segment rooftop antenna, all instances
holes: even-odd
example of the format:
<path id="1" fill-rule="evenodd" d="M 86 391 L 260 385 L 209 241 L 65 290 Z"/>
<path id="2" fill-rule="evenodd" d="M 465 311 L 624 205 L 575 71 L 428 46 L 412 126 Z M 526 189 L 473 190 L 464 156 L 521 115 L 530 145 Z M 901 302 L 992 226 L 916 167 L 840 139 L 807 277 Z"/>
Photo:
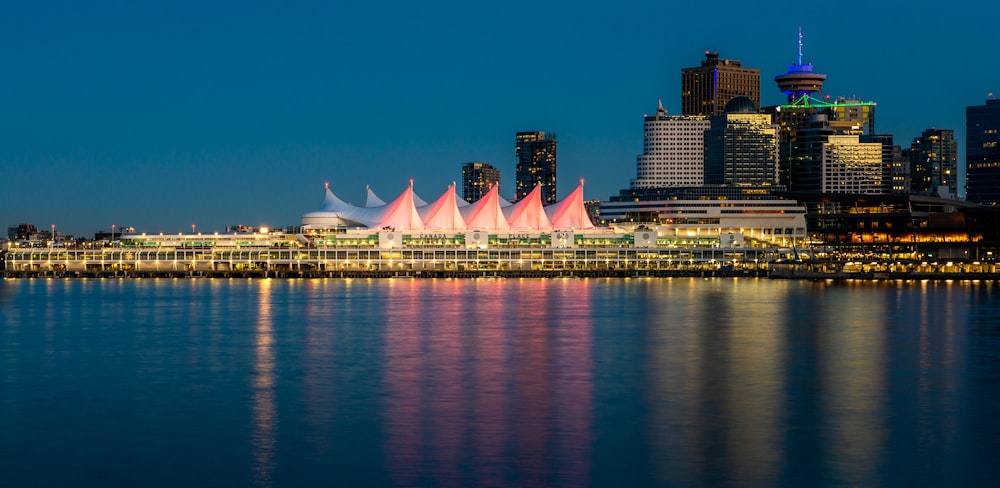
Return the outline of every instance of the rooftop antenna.
<path id="1" fill-rule="evenodd" d="M 798 53 L 797 64 L 802 66 L 802 48 L 803 42 L 802 29 L 799 25 L 798 34 Z"/>

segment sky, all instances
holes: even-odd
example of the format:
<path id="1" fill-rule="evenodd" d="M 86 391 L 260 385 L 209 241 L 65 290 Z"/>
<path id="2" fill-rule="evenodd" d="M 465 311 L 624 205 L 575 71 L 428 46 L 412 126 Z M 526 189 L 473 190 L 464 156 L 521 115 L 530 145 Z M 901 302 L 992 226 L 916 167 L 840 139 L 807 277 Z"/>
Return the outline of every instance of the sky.
<path id="1" fill-rule="evenodd" d="M 784 103 L 772 79 L 796 60 L 798 28 L 804 31 L 804 60 L 828 76 L 823 93 L 877 102 L 876 129 L 906 146 L 926 128 L 955 129 L 962 167 L 964 163 L 965 106 L 983 104 L 990 92 L 1000 93 L 1000 36 L 995 35 L 996 5 L 979 0 L 945 3 L 928 1 L 847 3 L 717 2 L 530 2 L 160 1 L 49 1 L 5 3 L 0 9 L 0 226 L 26 223 L 87 237 L 100 230 L 132 225 L 138 232 L 224 231 L 227 225 L 293 226 L 322 204 L 324 182 L 343 200 L 363 204 L 366 184 L 387 201 L 399 195 L 412 177 L 416 193 L 430 202 L 460 179 L 462 162 L 486 161 L 502 171 L 501 194 L 513 197 L 515 132 L 539 130 L 558 134 L 558 196 L 566 196 L 584 178 L 586 199 L 606 199 L 629 185 L 642 149 L 643 118 L 661 99 L 670 114 L 680 114 L 680 69 L 699 65 L 707 49 L 762 71 L 762 105 Z"/>

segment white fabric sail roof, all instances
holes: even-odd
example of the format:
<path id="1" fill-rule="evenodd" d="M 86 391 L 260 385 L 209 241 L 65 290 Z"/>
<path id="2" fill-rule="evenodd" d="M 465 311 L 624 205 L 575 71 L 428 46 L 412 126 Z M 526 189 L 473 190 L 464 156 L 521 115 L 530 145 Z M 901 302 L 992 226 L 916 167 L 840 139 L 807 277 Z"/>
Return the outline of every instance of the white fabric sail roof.
<path id="1" fill-rule="evenodd" d="M 594 229 L 595 227 L 590 218 L 584 204 L 583 189 L 583 180 L 581 180 L 579 186 L 567 197 L 555 204 L 545 207 L 545 211 L 551 223 L 552 228 L 561 230 L 570 229 Z"/>
<path id="2" fill-rule="evenodd" d="M 457 195 L 455 182 L 451 184 L 445 192 L 431 204 L 419 205 L 420 200 L 414 193 L 412 180 L 404 191 L 390 203 L 374 206 L 375 201 L 382 201 L 369 189 L 365 207 L 351 205 L 338 198 L 326 184 L 322 209 L 302 215 L 302 225 L 315 228 L 346 226 L 376 229 L 390 228 L 404 230 L 507 230 L 594 229 L 583 203 L 583 181 L 566 199 L 544 208 L 541 203 L 540 187 L 536 187 L 530 194 L 517 203 L 504 206 L 495 184 L 481 200 L 471 203 L 467 202 Z"/>
<path id="3" fill-rule="evenodd" d="M 366 185 L 367 193 L 365 207 L 371 208 L 372 207 L 378 207 L 386 205 L 386 202 L 379 198 L 370 187 Z"/>
<path id="4" fill-rule="evenodd" d="M 342 225 L 368 227 L 374 220 L 377 209 L 370 209 L 351 205 L 341 200 L 332 192 L 327 184 L 325 188 L 325 195 L 323 207 L 317 211 L 308 213 L 303 216 L 302 225 L 307 225 L 315 227 L 337 226 Z"/>
<path id="5" fill-rule="evenodd" d="M 466 207 L 470 205 L 470 202 L 467 201 L 463 198 L 457 193 L 457 188 L 455 182 L 452 182 L 452 187 L 454 187 L 456 202 L 457 206 L 461 208 Z"/>
<path id="6" fill-rule="evenodd" d="M 541 185 L 536 185 L 529 194 L 518 202 L 502 209 L 503 213 L 507 219 L 510 228 L 520 230 L 538 230 L 551 228 L 551 225 L 542 205 L 541 198 Z"/>

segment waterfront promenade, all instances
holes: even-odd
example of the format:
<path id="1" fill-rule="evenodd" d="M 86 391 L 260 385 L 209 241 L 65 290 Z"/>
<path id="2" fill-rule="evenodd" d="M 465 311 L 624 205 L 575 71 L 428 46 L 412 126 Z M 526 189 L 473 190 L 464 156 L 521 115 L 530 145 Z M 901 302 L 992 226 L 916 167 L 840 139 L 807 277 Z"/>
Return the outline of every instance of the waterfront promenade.
<path id="1" fill-rule="evenodd" d="M 720 236 L 654 237 L 645 232 L 630 234 L 555 234 L 455 235 L 419 234 L 398 236 L 390 230 L 376 233 L 318 234 L 261 233 L 221 235 L 130 236 L 101 245 L 53 246 L 44 247 L 12 245 L 0 252 L 0 274 L 8 278 L 172 278 L 195 277 L 218 278 L 387 278 L 398 277 L 421 278 L 701 277 L 759 277 L 793 279 L 958 279 L 999 280 L 1000 266 L 993 259 L 923 258 L 913 248 L 881 253 L 840 252 L 832 248 L 784 248 L 760 241 L 735 246 Z M 993 253 L 964 247 L 958 255 L 991 257 Z"/>

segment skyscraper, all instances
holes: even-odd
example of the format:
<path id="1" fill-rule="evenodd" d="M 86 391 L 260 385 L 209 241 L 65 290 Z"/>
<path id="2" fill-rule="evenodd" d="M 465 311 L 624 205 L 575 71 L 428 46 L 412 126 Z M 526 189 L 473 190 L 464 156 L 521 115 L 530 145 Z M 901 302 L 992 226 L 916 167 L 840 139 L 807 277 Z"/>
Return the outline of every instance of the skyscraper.
<path id="1" fill-rule="evenodd" d="M 547 138 L 545 132 L 538 131 L 518 132 L 516 136 L 516 191 L 515 200 L 520 200 L 531 192 L 537 185 L 541 185 L 541 193 L 542 203 L 546 205 L 556 203 L 557 199 L 556 186 L 556 137 L 553 133 L 551 138 Z"/>
<path id="2" fill-rule="evenodd" d="M 719 53 L 705 51 L 706 58 L 699 67 L 682 68 L 681 73 L 682 92 L 681 97 L 682 115 L 700 115 L 709 116 L 722 114 L 727 103 L 734 97 L 742 96 L 751 99 L 756 107 L 760 105 L 760 69 L 743 67 L 739 60 L 719 59 Z"/>
<path id="3" fill-rule="evenodd" d="M 660 188 L 678 186 L 699 186 L 704 184 L 704 133 L 710 126 L 709 118 L 701 116 L 670 116 L 660 102 L 655 115 L 646 116 L 644 123 L 644 138 L 643 153 L 637 157 L 637 177 L 631 180 L 631 189 Z"/>
<path id="4" fill-rule="evenodd" d="M 817 114 L 812 116 L 807 126 L 791 133 L 790 143 L 792 156 L 790 169 L 791 183 L 790 188 L 795 191 L 834 193 L 867 194 L 884 193 L 882 158 L 883 142 L 859 142 L 862 132 L 861 125 L 855 122 L 843 121 L 830 121 L 827 114 Z"/>
<path id="5" fill-rule="evenodd" d="M 936 194 L 943 198 L 954 198 L 957 194 L 957 143 L 954 138 L 954 131 L 945 129 L 932 129 L 924 130 L 921 136 L 914 139 L 910 151 L 911 177 L 911 189 L 913 193 Z"/>
<path id="6" fill-rule="evenodd" d="M 491 165 L 483 162 L 467 162 L 462 165 L 462 189 L 463 193 L 462 198 L 470 202 L 474 202 L 480 199 L 495 185 L 499 188 L 501 177 L 500 171 Z"/>
<path id="7" fill-rule="evenodd" d="M 904 167 L 907 167 L 905 175 L 908 178 L 908 164 L 902 164 L 901 157 L 901 148 L 894 144 L 894 139 L 892 135 L 888 134 L 864 134 L 859 137 L 859 142 L 864 143 L 879 143 L 882 148 L 882 159 L 881 190 L 879 193 L 889 194 L 894 193 L 908 193 L 903 191 L 899 186 L 902 182 Z"/>
<path id="8" fill-rule="evenodd" d="M 711 127 L 704 133 L 705 145 L 705 170 L 704 181 L 706 185 L 720 184 L 739 185 L 773 185 L 778 183 L 777 126 L 773 125 L 770 115 L 758 113 L 756 104 L 746 97 L 735 97 L 726 104 L 725 113 L 710 118 Z"/>
<path id="9" fill-rule="evenodd" d="M 967 201 L 996 205 L 1000 204 L 1000 100 L 990 98 L 982 106 L 968 106 L 966 112 L 966 167 Z"/>
<path id="10" fill-rule="evenodd" d="M 818 134 L 815 127 L 810 129 L 811 122 L 816 115 L 822 115 L 824 121 L 833 121 L 848 122 L 865 128 L 864 134 L 874 134 L 874 102 L 840 99 L 832 103 L 820 94 L 826 75 L 813 72 L 812 63 L 804 64 L 802 60 L 802 33 L 800 28 L 798 42 L 798 55 L 796 63 L 790 65 L 786 73 L 774 77 L 778 87 L 787 97 L 788 103 L 784 105 L 765 107 L 761 111 L 772 115 L 774 123 L 778 126 L 779 168 L 779 183 L 791 188 L 802 186 L 805 182 L 800 179 L 797 183 L 792 181 L 793 164 L 800 164 L 795 170 L 801 172 L 806 169 L 799 163 L 805 159 L 815 162 L 811 169 L 819 172 L 820 153 L 823 141 L 815 139 Z M 807 155 L 795 153 L 793 149 L 795 143 L 802 149 L 803 138 L 811 138 L 819 141 L 814 152 Z M 817 188 L 821 187 L 819 173 L 810 173 L 810 178 L 818 178 L 809 181 L 808 186 Z M 796 134 L 800 131 L 809 131 L 808 134 Z M 890 180 L 886 177 L 883 184 Z"/>

